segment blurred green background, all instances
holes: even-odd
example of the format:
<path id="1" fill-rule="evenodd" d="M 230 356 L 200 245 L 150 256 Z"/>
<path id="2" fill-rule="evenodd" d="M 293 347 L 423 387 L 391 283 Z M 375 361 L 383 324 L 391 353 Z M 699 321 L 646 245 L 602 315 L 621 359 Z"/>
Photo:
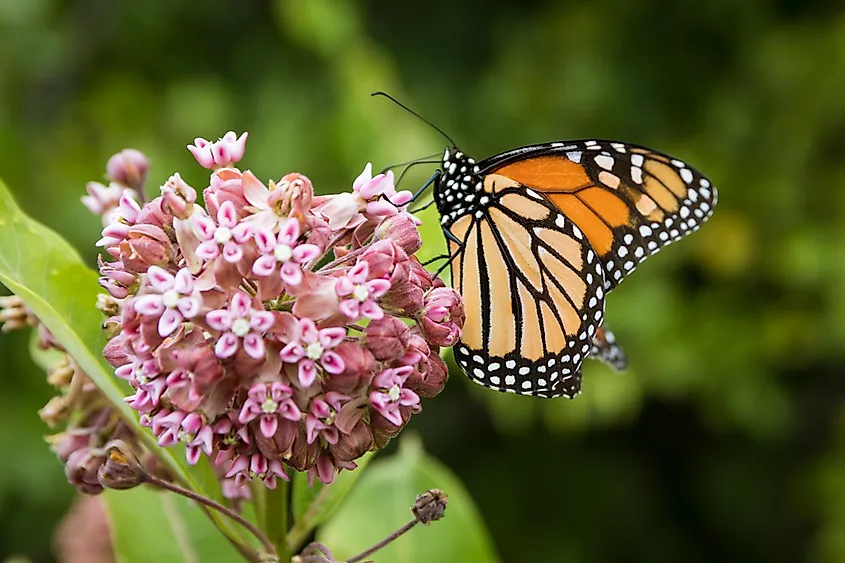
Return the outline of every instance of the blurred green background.
<path id="1" fill-rule="evenodd" d="M 127 145 L 143 150 L 152 158 L 151 189 L 177 170 L 198 188 L 208 179 L 184 148 L 196 135 L 214 139 L 231 129 L 251 132 L 244 166 L 266 179 L 296 170 L 309 175 L 320 191 L 346 190 L 367 160 L 377 167 L 441 151 L 445 141 L 419 121 L 368 92 L 387 89 L 439 125 L 477 158 L 527 143 L 597 136 L 646 144 L 683 158 L 707 173 L 721 191 L 714 219 L 700 232 L 650 261 L 610 296 L 607 319 L 630 358 L 630 370 L 621 376 L 594 362 L 585 369 L 584 393 L 573 402 L 506 396 L 483 390 L 456 373 L 444 393 L 411 422 L 431 452 L 460 475 L 477 501 L 504 561 L 616 562 L 845 562 L 845 126 L 845 9 L 836 1 L 522 0 L 492 6 L 481 0 L 431 0 L 416 4 L 367 0 L 228 1 L 0 0 L 0 174 L 28 213 L 62 233 L 93 263 L 100 224 L 78 203 L 87 180 L 101 179 L 107 157 Z M 26 333 L 12 333 L 0 340 L 0 559 L 24 553 L 34 562 L 52 561 L 50 535 L 74 496 L 41 436 L 49 432 L 35 413 L 52 393 L 28 357 Z M 434 216 L 425 216 L 433 252 L 440 243 Z M 431 173 L 433 167 L 408 176 L 405 188 L 412 188 Z"/>

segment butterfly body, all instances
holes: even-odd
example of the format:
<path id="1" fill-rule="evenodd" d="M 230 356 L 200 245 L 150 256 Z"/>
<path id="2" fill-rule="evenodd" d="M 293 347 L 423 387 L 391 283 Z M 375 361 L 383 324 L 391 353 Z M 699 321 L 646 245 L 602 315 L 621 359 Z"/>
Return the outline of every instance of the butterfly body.
<path id="1" fill-rule="evenodd" d="M 651 254 L 700 227 L 711 215 L 717 194 L 705 177 L 681 161 L 643 147 L 611 141 L 586 140 L 526 146 L 477 162 L 454 147 L 446 149 L 433 195 L 452 251 L 453 284 L 463 296 L 468 316 L 461 340 L 454 349 L 457 363 L 475 382 L 500 391 L 545 397 L 574 396 L 580 392 L 582 361 L 591 354 L 619 368 L 626 362 L 611 333 L 602 328 L 606 295 Z"/>

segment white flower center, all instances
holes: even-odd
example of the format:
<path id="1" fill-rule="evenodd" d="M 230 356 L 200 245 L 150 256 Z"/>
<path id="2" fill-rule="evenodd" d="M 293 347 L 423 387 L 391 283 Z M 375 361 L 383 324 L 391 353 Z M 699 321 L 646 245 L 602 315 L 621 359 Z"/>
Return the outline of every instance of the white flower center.
<path id="1" fill-rule="evenodd" d="M 369 291 L 366 286 L 362 285 L 357 285 L 353 291 L 353 295 L 355 299 L 362 302 L 366 300 L 369 296 Z"/>
<path id="2" fill-rule="evenodd" d="M 178 437 L 179 441 L 187 444 L 193 441 L 195 437 L 195 435 L 188 432 L 181 428 L 178 433 Z"/>
<path id="3" fill-rule="evenodd" d="M 222 226 L 216 229 L 214 236 L 215 241 L 219 244 L 222 245 L 228 242 L 233 238 L 232 232 L 228 227 Z"/>
<path id="4" fill-rule="evenodd" d="M 277 412 L 279 404 L 270 398 L 268 398 L 262 403 L 261 408 L 262 412 L 268 414 L 272 414 Z"/>
<path id="5" fill-rule="evenodd" d="M 288 262 L 292 257 L 293 253 L 293 249 L 288 245 L 280 244 L 275 247 L 274 251 L 274 255 L 277 261 L 284 263 Z"/>
<path id="6" fill-rule="evenodd" d="M 168 308 L 175 308 L 181 296 L 178 291 L 174 289 L 170 289 L 165 292 L 162 297 L 163 304 Z"/>
<path id="7" fill-rule="evenodd" d="M 321 358 L 323 354 L 323 349 L 322 345 L 318 342 L 314 342 L 309 344 L 306 348 L 306 354 L 309 359 L 313 360 L 317 360 Z"/>
<path id="8" fill-rule="evenodd" d="M 250 333 L 250 324 L 248 320 L 243 318 L 239 318 L 232 323 L 231 332 L 239 337 L 243 337 Z"/>
<path id="9" fill-rule="evenodd" d="M 387 394 L 392 402 L 395 402 L 399 400 L 401 395 L 401 387 L 397 384 L 390 388 L 387 392 Z"/>

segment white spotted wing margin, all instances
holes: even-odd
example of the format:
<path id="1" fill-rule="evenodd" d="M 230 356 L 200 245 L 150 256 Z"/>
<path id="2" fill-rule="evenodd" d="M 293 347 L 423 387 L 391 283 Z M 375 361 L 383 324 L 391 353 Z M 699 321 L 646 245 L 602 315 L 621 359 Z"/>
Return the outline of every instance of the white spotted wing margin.
<path id="1" fill-rule="evenodd" d="M 480 311 L 467 311 L 467 315 L 481 314 L 481 347 L 469 347 L 463 340 L 454 347 L 455 359 L 464 372 L 475 382 L 497 391 L 548 398 L 577 396 L 581 387 L 581 365 L 593 349 L 593 340 L 602 324 L 605 304 L 604 271 L 600 260 L 576 225 L 564 217 L 544 198 L 521 186 L 500 190 L 472 221 L 465 238 L 477 242 L 455 259 L 460 261 L 460 279 L 452 279 L 459 292 L 476 291 L 480 292 Z M 501 204 L 502 197 L 513 192 L 549 210 L 544 218 L 528 218 Z M 467 257 L 465 252 L 478 253 L 471 262 L 478 266 L 478 287 L 465 286 Z M 567 242 L 568 254 L 537 233 L 550 233 Z M 505 295 L 510 303 L 494 302 L 494 295 Z M 514 225 L 520 226 L 519 235 L 515 234 Z M 496 260 L 504 261 L 504 268 L 496 264 Z M 573 291 L 573 284 L 583 291 Z"/>

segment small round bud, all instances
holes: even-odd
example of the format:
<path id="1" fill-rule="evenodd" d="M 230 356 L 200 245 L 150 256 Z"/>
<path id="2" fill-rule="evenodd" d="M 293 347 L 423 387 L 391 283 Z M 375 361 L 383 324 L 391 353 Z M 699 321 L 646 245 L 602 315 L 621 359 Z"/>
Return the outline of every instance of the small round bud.
<path id="1" fill-rule="evenodd" d="M 432 489 L 418 496 L 415 503 L 411 509 L 417 521 L 427 525 L 432 522 L 441 519 L 444 515 L 448 500 L 448 496 L 439 489 Z"/>
<path id="2" fill-rule="evenodd" d="M 114 440 L 105 445 L 106 460 L 99 468 L 97 475 L 98 482 L 104 488 L 122 490 L 132 488 L 146 481 L 146 473 L 135 454 L 127 444 L 121 440 Z"/>

